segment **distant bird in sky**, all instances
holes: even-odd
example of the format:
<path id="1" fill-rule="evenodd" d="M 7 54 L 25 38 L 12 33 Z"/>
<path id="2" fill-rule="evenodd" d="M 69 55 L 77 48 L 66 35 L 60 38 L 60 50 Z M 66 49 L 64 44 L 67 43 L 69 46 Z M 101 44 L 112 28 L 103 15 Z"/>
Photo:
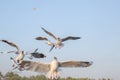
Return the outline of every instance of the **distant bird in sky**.
<path id="1" fill-rule="evenodd" d="M 6 43 L 11 46 L 16 48 L 18 50 L 16 51 L 11 51 L 7 53 L 12 53 L 13 52 L 17 54 L 18 54 L 18 56 L 14 58 L 11 57 L 11 58 L 14 62 L 13 66 L 12 64 L 13 68 L 15 65 L 16 64 L 20 63 L 23 59 L 24 57 L 24 51 L 20 51 L 18 46 L 14 43 L 12 42 L 7 41 L 9 40 L 0 40 L 5 43 Z"/>
<path id="2" fill-rule="evenodd" d="M 35 7 L 34 6 L 33 11 L 36 11 L 38 9 Z"/>
<path id="3" fill-rule="evenodd" d="M 34 58 L 32 57 L 37 58 L 45 58 L 46 56 L 42 53 L 36 52 L 38 51 L 38 47 L 34 52 L 30 53 L 26 53 L 29 55 L 30 54 L 29 60 L 30 59 Z"/>
<path id="4" fill-rule="evenodd" d="M 74 40 L 81 39 L 81 37 L 68 36 L 68 37 L 63 38 L 57 37 L 53 34 L 42 27 L 41 28 L 42 30 L 50 36 L 54 38 L 56 41 L 56 43 L 52 43 L 49 39 L 48 41 L 48 38 L 44 37 L 37 37 L 34 39 L 39 40 L 46 40 L 48 45 L 51 46 L 52 46 L 50 50 L 51 52 L 54 47 L 56 48 L 60 48 L 59 49 L 63 46 L 65 45 L 61 42 L 63 42 L 69 40 Z"/>
<path id="5" fill-rule="evenodd" d="M 55 79 L 53 78 L 57 79 L 59 76 L 58 72 L 59 70 L 58 71 L 59 67 L 67 67 L 71 68 L 74 67 L 72 68 L 79 67 L 88 67 L 93 64 L 91 63 L 93 62 L 83 61 L 68 61 L 58 62 L 57 58 L 55 56 L 53 60 L 51 63 L 47 63 L 37 62 L 27 61 L 23 60 L 19 65 L 18 70 L 21 70 L 19 71 L 24 70 L 25 70 L 37 72 L 44 72 L 42 73 L 48 72 L 49 74 L 49 76 L 50 80 Z"/>

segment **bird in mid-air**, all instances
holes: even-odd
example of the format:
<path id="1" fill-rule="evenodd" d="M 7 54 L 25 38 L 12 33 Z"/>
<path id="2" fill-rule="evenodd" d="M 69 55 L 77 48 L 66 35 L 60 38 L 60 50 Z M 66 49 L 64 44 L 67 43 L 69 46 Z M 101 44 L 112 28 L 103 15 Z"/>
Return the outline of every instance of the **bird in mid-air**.
<path id="1" fill-rule="evenodd" d="M 16 56 L 18 57 L 12 58 L 11 56 L 11 58 L 13 61 L 14 62 L 12 66 L 14 67 L 17 63 L 18 64 L 23 60 L 24 56 L 24 51 L 20 51 L 18 46 L 14 43 L 7 40 L 0 40 L 3 42 L 11 46 L 16 48 L 18 50 L 14 51 L 10 51 L 7 53 L 13 53 L 13 52 L 19 55 Z"/>
<path id="2" fill-rule="evenodd" d="M 58 79 L 59 75 L 59 68 L 62 67 L 66 67 L 67 69 L 67 67 L 71 68 L 80 67 L 88 67 L 92 65 L 92 62 L 86 61 L 65 61 L 59 62 L 55 56 L 53 60 L 51 63 L 36 62 L 23 60 L 22 63 L 19 64 L 18 70 L 21 70 L 19 71 L 24 70 L 25 70 L 37 72 L 41 72 L 45 73 L 48 72 L 49 74 L 49 76 L 50 80 L 55 79 L 53 78 Z"/>
<path id="3" fill-rule="evenodd" d="M 53 51 L 52 50 L 54 47 L 59 49 L 64 46 L 63 42 L 69 40 L 74 40 L 81 39 L 81 37 L 68 36 L 64 38 L 57 37 L 52 33 L 48 31 L 42 27 L 41 27 L 43 31 L 49 35 L 49 36 L 53 37 L 56 41 L 57 42 L 53 43 L 49 40 L 47 39 L 49 38 L 42 36 L 34 38 L 37 40 L 43 40 L 47 41 L 47 44 L 52 47 L 51 48 L 49 51 Z"/>

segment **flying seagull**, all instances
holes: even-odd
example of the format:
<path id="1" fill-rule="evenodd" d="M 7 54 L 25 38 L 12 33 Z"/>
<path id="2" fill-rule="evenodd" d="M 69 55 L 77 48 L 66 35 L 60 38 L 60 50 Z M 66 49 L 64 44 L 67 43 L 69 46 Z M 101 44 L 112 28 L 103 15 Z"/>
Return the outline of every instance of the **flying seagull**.
<path id="1" fill-rule="evenodd" d="M 56 80 L 59 76 L 58 71 L 59 67 L 70 67 L 68 68 L 73 67 L 73 68 L 76 67 L 88 67 L 93 64 L 91 63 L 93 62 L 83 61 L 68 61 L 58 62 L 57 58 L 55 56 L 53 60 L 51 63 L 36 62 L 28 61 L 23 60 L 19 65 L 18 70 L 21 70 L 19 71 L 24 70 L 25 70 L 37 72 L 41 72 L 45 73 L 48 72 L 50 77 L 49 76 L 50 80 L 51 80 L 55 78 Z"/>
<path id="2" fill-rule="evenodd" d="M 16 48 L 18 50 L 16 51 L 10 51 L 7 53 L 12 53 L 13 52 L 17 54 L 18 54 L 18 56 L 14 58 L 11 57 L 11 58 L 14 62 L 12 66 L 13 66 L 14 68 L 15 64 L 19 63 L 23 60 L 24 56 L 24 51 L 20 51 L 19 48 L 15 43 L 7 41 L 8 40 L 0 40 L 3 42 L 11 46 Z"/>
<path id="3" fill-rule="evenodd" d="M 32 57 L 37 58 L 42 58 L 47 57 L 42 53 L 36 52 L 38 51 L 38 47 L 34 52 L 30 53 L 26 53 L 29 54 L 30 54 L 29 60 L 30 59 L 34 58 Z"/>
<path id="4" fill-rule="evenodd" d="M 54 38 L 56 41 L 56 43 L 53 43 L 50 41 L 45 37 L 36 37 L 36 40 L 46 40 L 48 45 L 49 42 L 50 46 L 52 46 L 50 50 L 51 52 L 54 47 L 56 48 L 60 48 L 59 49 L 63 46 L 65 45 L 61 42 L 63 42 L 69 40 L 74 40 L 81 39 L 81 37 L 68 36 L 64 38 L 57 37 L 53 34 L 42 27 L 41 28 L 42 30 L 50 36 Z"/>

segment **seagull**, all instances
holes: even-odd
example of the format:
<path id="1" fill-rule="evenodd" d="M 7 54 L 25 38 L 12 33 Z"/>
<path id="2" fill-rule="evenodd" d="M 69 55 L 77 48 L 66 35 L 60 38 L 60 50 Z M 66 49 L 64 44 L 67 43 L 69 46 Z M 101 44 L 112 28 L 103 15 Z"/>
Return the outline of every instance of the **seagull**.
<path id="1" fill-rule="evenodd" d="M 30 55 L 29 59 L 32 59 L 34 57 L 34 58 L 43 58 L 46 57 L 43 53 L 39 53 L 39 52 L 37 52 L 38 48 L 34 51 L 35 52 L 29 53 Z M 28 53 L 27 54 L 28 54 Z"/>
<path id="2" fill-rule="evenodd" d="M 63 42 L 69 40 L 74 40 L 81 39 L 81 37 L 68 36 L 64 38 L 57 37 L 52 33 L 48 31 L 42 27 L 41 28 L 42 30 L 50 36 L 54 38 L 56 41 L 56 43 L 54 44 L 51 42 L 45 37 L 37 37 L 36 40 L 46 40 L 49 44 L 50 42 L 50 46 L 52 46 L 50 50 L 51 51 L 54 47 L 59 49 L 65 45 L 61 42 Z"/>
<path id="3" fill-rule="evenodd" d="M 10 51 L 7 53 L 12 53 L 13 52 L 17 54 L 18 54 L 18 56 L 14 58 L 11 57 L 11 58 L 14 62 L 12 66 L 12 67 L 16 66 L 14 65 L 17 64 L 21 62 L 23 60 L 24 56 L 24 51 L 20 51 L 18 46 L 14 43 L 12 42 L 7 41 L 9 40 L 0 40 L 3 42 L 11 46 L 16 48 L 18 50 L 16 51 Z"/>
<path id="4" fill-rule="evenodd" d="M 59 72 L 58 72 L 60 67 L 66 67 L 67 69 L 67 67 L 71 68 L 74 67 L 72 68 L 77 67 L 87 67 L 91 66 L 93 62 L 83 61 L 64 61 L 58 62 L 57 58 L 55 56 L 53 60 L 51 63 L 36 62 L 24 60 L 19 64 L 18 70 L 21 70 L 19 71 L 24 70 L 38 72 L 46 73 L 47 71 L 49 74 L 49 76 L 50 80 L 57 79 L 59 78 Z"/>
<path id="5" fill-rule="evenodd" d="M 16 64 L 18 67 L 19 62 L 20 64 L 24 58 L 24 51 L 19 51 L 19 53 L 17 57 L 13 58 L 11 56 L 11 61 L 12 59 L 14 63 L 13 63 L 12 67 L 15 67 Z"/>

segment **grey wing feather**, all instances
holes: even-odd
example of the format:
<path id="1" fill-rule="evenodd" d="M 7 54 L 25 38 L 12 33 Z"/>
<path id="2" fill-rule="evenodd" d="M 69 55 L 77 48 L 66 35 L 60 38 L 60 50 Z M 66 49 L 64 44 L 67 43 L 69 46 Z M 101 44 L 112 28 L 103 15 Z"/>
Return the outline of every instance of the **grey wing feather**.
<path id="1" fill-rule="evenodd" d="M 76 40 L 81 38 L 82 37 L 77 37 L 69 36 L 64 38 L 63 37 L 62 42 L 68 40 Z"/>
<path id="2" fill-rule="evenodd" d="M 41 37 L 37 37 L 34 39 L 39 40 L 49 40 L 45 37 L 39 36 Z"/>
<path id="3" fill-rule="evenodd" d="M 19 65 L 25 68 L 25 70 L 37 72 L 48 72 L 50 68 L 49 69 L 49 64 L 45 63 L 37 62 L 27 61 L 23 60 L 21 64 Z"/>
<path id="4" fill-rule="evenodd" d="M 15 44 L 6 40 L 1 40 L 1 41 L 6 43 L 11 46 L 17 48 L 15 49 L 19 50 L 18 46 Z"/>
<path id="5" fill-rule="evenodd" d="M 47 31 L 47 30 L 42 27 L 41 27 L 43 31 L 44 29 L 44 33 L 45 32 L 49 35 L 53 37 L 55 39 L 57 39 L 52 33 Z"/>
<path id="6" fill-rule="evenodd" d="M 17 51 L 9 51 L 6 53 L 12 53 L 19 54 L 19 52 Z"/>
<path id="7" fill-rule="evenodd" d="M 88 67 L 93 64 L 91 63 L 93 62 L 81 61 L 66 61 L 64 62 L 59 62 L 59 66 L 62 67 Z"/>

